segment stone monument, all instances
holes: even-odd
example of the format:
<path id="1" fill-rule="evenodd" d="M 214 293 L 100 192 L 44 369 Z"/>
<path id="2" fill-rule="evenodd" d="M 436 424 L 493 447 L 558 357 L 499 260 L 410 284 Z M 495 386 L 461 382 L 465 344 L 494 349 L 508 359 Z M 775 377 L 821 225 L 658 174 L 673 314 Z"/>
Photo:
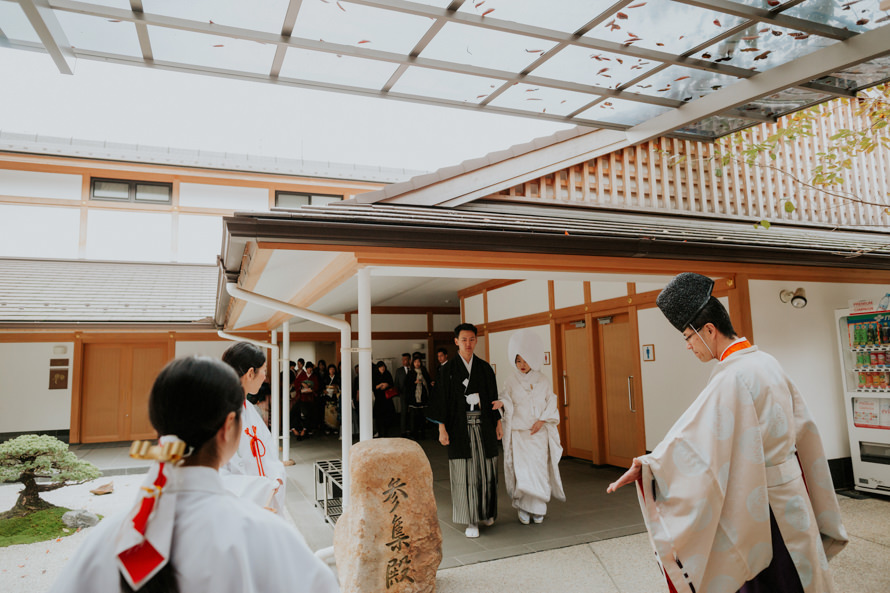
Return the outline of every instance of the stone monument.
<path id="1" fill-rule="evenodd" d="M 438 522 L 431 467 L 422 447 L 410 440 L 399 438 L 383 438 L 356 443 L 350 451 L 351 503 L 337 522 L 334 535 L 334 549 L 341 590 L 346 593 L 434 593 L 437 570 L 442 558 L 442 537 Z"/>

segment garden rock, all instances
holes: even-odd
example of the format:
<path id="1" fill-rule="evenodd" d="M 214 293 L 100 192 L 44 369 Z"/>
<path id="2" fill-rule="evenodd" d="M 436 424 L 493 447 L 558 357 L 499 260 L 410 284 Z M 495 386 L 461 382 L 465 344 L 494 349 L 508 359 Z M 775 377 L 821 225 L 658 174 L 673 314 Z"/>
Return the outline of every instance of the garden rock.
<path id="1" fill-rule="evenodd" d="M 65 512 L 62 516 L 62 521 L 67 527 L 75 529 L 89 527 L 96 525 L 99 521 L 98 516 L 90 512 L 83 509 Z"/>

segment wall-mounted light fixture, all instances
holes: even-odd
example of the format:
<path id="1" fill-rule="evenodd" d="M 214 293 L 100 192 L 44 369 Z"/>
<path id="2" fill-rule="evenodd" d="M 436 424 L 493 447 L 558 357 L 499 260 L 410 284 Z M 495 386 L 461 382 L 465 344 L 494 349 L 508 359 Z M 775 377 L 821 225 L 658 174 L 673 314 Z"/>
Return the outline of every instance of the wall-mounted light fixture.
<path id="1" fill-rule="evenodd" d="M 799 309 L 804 308 L 807 304 L 807 300 L 805 290 L 802 288 L 798 288 L 794 291 L 788 290 L 782 290 L 779 295 L 781 302 L 786 303 L 790 302 L 793 307 Z"/>

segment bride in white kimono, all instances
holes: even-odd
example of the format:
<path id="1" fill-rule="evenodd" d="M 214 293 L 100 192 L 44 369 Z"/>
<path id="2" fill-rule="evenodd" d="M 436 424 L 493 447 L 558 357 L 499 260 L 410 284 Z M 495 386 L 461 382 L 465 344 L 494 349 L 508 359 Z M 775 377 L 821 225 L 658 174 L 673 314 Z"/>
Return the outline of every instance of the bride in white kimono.
<path id="1" fill-rule="evenodd" d="M 543 345 L 537 335 L 526 329 L 512 334 L 507 351 L 514 371 L 507 380 L 499 398 L 503 408 L 505 427 L 503 442 L 506 486 L 512 501 L 512 506 L 517 509 L 520 522 L 528 525 L 530 520 L 541 524 L 547 511 L 547 504 L 551 497 L 564 501 L 565 497 L 558 468 L 562 452 L 557 427 L 559 420 L 556 397 L 546 377 L 540 372 L 544 359 Z"/>
<path id="2" fill-rule="evenodd" d="M 149 400 L 149 418 L 161 437 L 159 446 L 150 447 L 148 442 L 135 443 L 130 454 L 155 460 L 130 512 L 103 519 L 91 532 L 55 582 L 51 593 L 88 593 L 101 592 L 266 593 L 277 592 L 336 593 L 339 589 L 333 572 L 311 552 L 299 532 L 279 517 L 252 504 L 246 504 L 225 488 L 217 470 L 236 453 L 242 432 L 243 389 L 235 373 L 224 363 L 203 356 L 174 360 L 162 370 L 155 381 Z"/>

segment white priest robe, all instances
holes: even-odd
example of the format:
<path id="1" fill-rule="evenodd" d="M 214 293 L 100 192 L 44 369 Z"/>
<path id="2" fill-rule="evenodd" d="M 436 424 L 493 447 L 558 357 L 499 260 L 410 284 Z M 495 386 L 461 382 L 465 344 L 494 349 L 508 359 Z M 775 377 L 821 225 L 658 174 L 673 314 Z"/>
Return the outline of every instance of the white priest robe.
<path id="1" fill-rule="evenodd" d="M 241 436 L 238 450 L 229 462 L 224 465 L 220 470 L 224 486 L 238 496 L 249 500 L 263 507 L 268 506 L 278 512 L 285 508 L 285 490 L 287 478 L 283 464 L 278 458 L 278 450 L 269 430 L 255 406 L 246 400 L 242 412 L 242 425 Z"/>
<path id="2" fill-rule="evenodd" d="M 564 502 L 565 497 L 558 467 L 562 452 L 557 426 L 559 421 L 556 397 L 544 375 L 534 369 L 521 378 L 518 372 L 510 375 L 499 398 L 504 404 L 504 435 L 503 439 L 505 478 L 507 490 L 512 500 L 512 506 L 534 515 L 545 515 L 548 501 L 553 497 Z M 537 420 L 544 421 L 544 427 L 533 435 L 529 431 Z"/>
<path id="3" fill-rule="evenodd" d="M 333 572 L 311 552 L 299 532 L 274 514 L 253 505 L 247 505 L 224 488 L 218 472 L 208 467 L 184 467 L 176 469 L 177 475 L 164 494 L 176 494 L 171 559 L 180 591 L 191 593 L 259 593 L 280 592 L 332 593 L 340 591 Z M 120 591 L 120 574 L 115 555 L 116 537 L 128 513 L 102 520 L 91 532 L 51 588 L 52 593 L 87 593 Z"/>
<path id="4" fill-rule="evenodd" d="M 706 387 L 651 454 L 640 457 L 642 471 L 638 493 L 646 524 L 657 556 L 667 576 L 678 592 L 733 593 L 768 566 L 772 558 L 770 508 L 806 593 L 827 593 L 834 590 L 827 561 L 843 548 L 847 540 L 822 443 L 816 427 L 797 388 L 773 357 L 752 346 L 733 353 L 717 364 Z"/>

